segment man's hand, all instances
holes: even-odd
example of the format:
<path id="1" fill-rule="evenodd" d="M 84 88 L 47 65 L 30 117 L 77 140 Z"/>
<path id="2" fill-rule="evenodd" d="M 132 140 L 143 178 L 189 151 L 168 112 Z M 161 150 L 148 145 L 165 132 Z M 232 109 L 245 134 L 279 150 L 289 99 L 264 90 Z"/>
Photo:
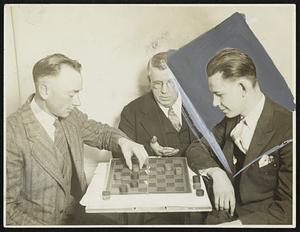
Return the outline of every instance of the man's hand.
<path id="1" fill-rule="evenodd" d="M 141 169 L 148 158 L 148 155 L 143 145 L 136 143 L 126 138 L 123 137 L 119 139 L 118 143 L 121 148 L 121 149 L 127 165 L 130 170 L 132 170 L 132 163 L 131 159 L 133 155 L 135 155 L 139 162 L 139 165 Z"/>
<path id="2" fill-rule="evenodd" d="M 235 225 L 243 225 L 241 221 L 239 220 L 234 220 L 234 221 L 217 224 L 220 225 L 230 226 Z"/>
<path id="3" fill-rule="evenodd" d="M 173 156 L 179 152 L 179 149 L 177 149 L 170 147 L 163 147 L 158 143 L 157 138 L 156 136 L 153 136 L 151 140 L 150 145 L 152 149 L 157 156 Z"/>
<path id="4" fill-rule="evenodd" d="M 233 216 L 235 208 L 235 202 L 236 204 L 234 189 L 231 182 L 226 174 L 221 168 L 215 167 L 214 168 L 210 168 L 207 173 L 213 180 L 213 186 L 214 200 L 215 208 L 218 210 L 228 210 L 232 217 Z"/>

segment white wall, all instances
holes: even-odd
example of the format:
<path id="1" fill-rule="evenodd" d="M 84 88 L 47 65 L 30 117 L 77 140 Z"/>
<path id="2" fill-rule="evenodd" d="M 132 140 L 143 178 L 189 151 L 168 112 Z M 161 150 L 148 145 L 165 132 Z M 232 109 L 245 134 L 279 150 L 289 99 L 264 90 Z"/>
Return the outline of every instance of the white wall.
<path id="1" fill-rule="evenodd" d="M 5 20 L 4 29 L 5 33 L 4 40 L 4 79 L 5 87 L 4 102 L 6 113 L 9 114 L 16 110 L 21 103 L 19 80 L 17 65 L 16 53 L 14 39 L 14 33 L 13 29 L 12 24 L 11 10 L 6 8 L 5 15 Z"/>
<path id="2" fill-rule="evenodd" d="M 214 5 L 210 6 L 204 5 L 174 6 L 166 5 L 143 5 L 137 6 L 111 5 L 5 5 L 5 75 L 6 103 L 6 114 L 13 112 L 34 90 L 31 72 L 36 61 L 51 53 L 59 52 L 79 61 L 83 66 L 84 89 L 81 95 L 81 110 L 87 113 L 90 117 L 114 126 L 118 125 L 120 112 L 125 104 L 147 91 L 146 65 L 150 57 L 155 53 L 173 48 L 179 48 L 213 27 L 237 11 L 245 14 L 249 25 L 263 45 L 284 77 L 295 96 L 295 7 L 290 5 L 278 6 L 270 6 Z M 86 147 L 86 172 L 89 180 L 97 162 L 109 158 L 110 153 Z"/>

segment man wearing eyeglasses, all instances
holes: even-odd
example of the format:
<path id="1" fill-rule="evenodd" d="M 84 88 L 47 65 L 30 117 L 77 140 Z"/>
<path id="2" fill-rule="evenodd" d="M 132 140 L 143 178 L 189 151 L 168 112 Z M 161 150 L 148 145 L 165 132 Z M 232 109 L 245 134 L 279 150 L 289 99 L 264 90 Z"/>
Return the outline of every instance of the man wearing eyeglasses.
<path id="1" fill-rule="evenodd" d="M 119 129 L 126 133 L 128 137 L 139 143 L 143 144 L 149 155 L 162 157 L 171 156 L 185 156 L 185 150 L 194 138 L 195 138 L 182 115 L 182 102 L 179 94 L 172 79 L 172 73 L 167 64 L 167 52 L 161 52 L 153 56 L 150 60 L 147 68 L 150 87 L 151 91 L 144 95 L 134 100 L 125 106 L 121 114 L 121 120 L 119 125 Z M 181 214 L 172 213 L 158 221 L 151 218 L 143 222 L 146 224 L 183 224 L 183 218 Z"/>
<path id="2" fill-rule="evenodd" d="M 182 116 L 182 103 L 180 95 L 176 88 L 172 79 L 173 74 L 167 65 L 167 52 L 162 52 L 153 56 L 150 60 L 147 67 L 149 83 L 151 90 L 150 92 L 136 99 L 125 106 L 121 114 L 121 120 L 119 126 L 120 129 L 128 135 L 131 139 L 144 145 L 149 155 L 160 156 L 184 156 L 186 148 L 190 144 L 194 137 L 185 120 Z"/>

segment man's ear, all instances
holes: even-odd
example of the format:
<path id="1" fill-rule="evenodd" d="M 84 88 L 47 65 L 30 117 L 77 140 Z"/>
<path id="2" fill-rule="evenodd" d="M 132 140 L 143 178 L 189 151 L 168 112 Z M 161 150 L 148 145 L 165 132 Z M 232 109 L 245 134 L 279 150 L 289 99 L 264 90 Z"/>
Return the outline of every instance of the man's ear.
<path id="1" fill-rule="evenodd" d="M 40 81 L 38 84 L 38 91 L 43 100 L 44 100 L 48 99 L 49 95 L 50 92 L 49 87 L 47 83 L 43 81 Z"/>
<path id="2" fill-rule="evenodd" d="M 242 93 L 242 96 L 245 97 L 247 92 L 251 89 L 249 88 L 252 88 L 252 83 L 248 80 L 244 78 L 241 78 L 239 81 L 239 85 L 241 89 Z"/>

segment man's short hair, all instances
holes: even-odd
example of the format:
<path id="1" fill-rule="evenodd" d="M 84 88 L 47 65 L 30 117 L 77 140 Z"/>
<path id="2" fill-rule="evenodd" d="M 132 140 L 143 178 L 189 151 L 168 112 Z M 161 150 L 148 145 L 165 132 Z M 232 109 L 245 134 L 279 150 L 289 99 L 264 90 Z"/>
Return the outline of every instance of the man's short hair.
<path id="1" fill-rule="evenodd" d="M 147 67 L 147 72 L 149 81 L 151 80 L 150 77 L 151 68 L 156 68 L 160 70 L 164 70 L 167 69 L 167 52 L 162 52 L 155 54 L 149 61 Z"/>
<path id="2" fill-rule="evenodd" d="M 67 65 L 73 68 L 80 73 L 81 69 L 81 65 L 78 61 L 74 60 L 71 59 L 62 54 L 57 53 L 48 56 L 40 60 L 34 65 L 33 70 L 33 77 L 35 84 L 39 79 L 39 78 L 50 75 L 54 76 L 58 74 L 60 70 L 62 65 Z"/>
<path id="3" fill-rule="evenodd" d="M 225 79 L 230 79 L 235 80 L 241 77 L 245 77 L 249 80 L 255 85 L 257 81 L 256 76 L 256 69 L 253 61 L 249 56 L 238 49 L 234 48 L 225 48 L 217 53 L 208 63 L 206 68 L 207 76 L 209 77 L 213 75 L 218 72 L 223 73 L 222 77 Z"/>

